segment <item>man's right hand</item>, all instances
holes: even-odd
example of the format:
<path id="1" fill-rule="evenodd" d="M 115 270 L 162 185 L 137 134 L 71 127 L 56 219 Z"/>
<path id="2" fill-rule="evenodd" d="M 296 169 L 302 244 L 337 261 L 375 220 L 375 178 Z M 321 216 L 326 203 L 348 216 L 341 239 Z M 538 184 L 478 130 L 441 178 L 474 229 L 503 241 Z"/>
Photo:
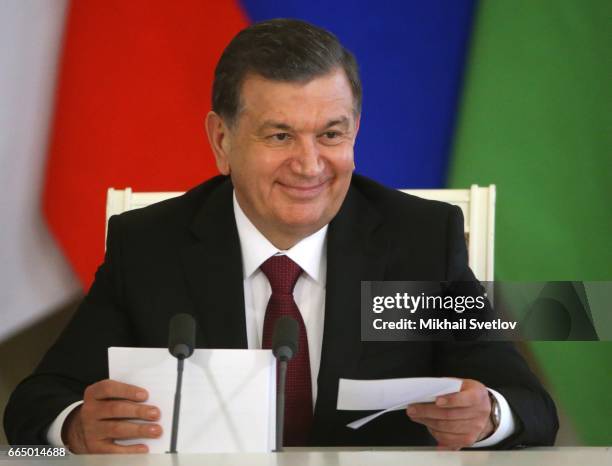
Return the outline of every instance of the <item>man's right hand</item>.
<path id="1" fill-rule="evenodd" d="M 62 431 L 62 439 L 73 453 L 148 453 L 148 447 L 143 444 L 124 446 L 113 443 L 116 439 L 156 438 L 160 436 L 162 432 L 161 426 L 153 423 L 138 423 L 129 421 L 136 420 L 155 421 L 160 418 L 160 412 L 157 407 L 143 404 L 148 398 L 147 391 L 139 387 L 107 379 L 88 386 L 84 394 L 84 402 L 70 414 L 64 423 Z"/>

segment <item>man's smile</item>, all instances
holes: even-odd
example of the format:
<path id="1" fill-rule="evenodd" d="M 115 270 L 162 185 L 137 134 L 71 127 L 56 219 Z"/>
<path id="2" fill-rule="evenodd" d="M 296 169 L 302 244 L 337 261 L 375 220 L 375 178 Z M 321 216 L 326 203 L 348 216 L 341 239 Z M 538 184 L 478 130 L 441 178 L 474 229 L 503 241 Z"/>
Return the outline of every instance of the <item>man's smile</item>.
<path id="1" fill-rule="evenodd" d="M 327 188 L 331 181 L 331 177 L 321 182 L 309 183 L 310 184 L 294 183 L 288 183 L 279 181 L 275 182 L 280 186 L 283 191 L 291 197 L 305 200 L 312 199 L 316 197 Z"/>

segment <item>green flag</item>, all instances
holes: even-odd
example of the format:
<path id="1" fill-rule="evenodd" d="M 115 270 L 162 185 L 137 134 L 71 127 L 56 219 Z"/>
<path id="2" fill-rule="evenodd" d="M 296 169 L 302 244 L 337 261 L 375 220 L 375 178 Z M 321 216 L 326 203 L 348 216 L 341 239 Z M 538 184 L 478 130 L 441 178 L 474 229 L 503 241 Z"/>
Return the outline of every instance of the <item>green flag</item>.
<path id="1" fill-rule="evenodd" d="M 612 280 L 612 3 L 608 0 L 518 0 L 481 2 L 467 70 L 466 82 L 449 179 L 450 187 L 466 187 L 473 183 L 497 185 L 496 247 L 495 266 L 497 280 Z M 610 415 L 612 404 L 612 342 L 569 343 L 535 343 L 531 346 L 553 389 L 553 396 L 571 419 L 582 440 L 589 445 L 610 445 L 612 434 Z"/>

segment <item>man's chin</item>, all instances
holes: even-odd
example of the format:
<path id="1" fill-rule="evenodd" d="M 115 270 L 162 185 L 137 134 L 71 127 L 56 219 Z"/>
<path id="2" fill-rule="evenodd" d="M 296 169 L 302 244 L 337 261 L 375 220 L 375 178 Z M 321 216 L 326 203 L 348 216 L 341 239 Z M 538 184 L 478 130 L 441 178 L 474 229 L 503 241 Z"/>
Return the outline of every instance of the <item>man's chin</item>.
<path id="1" fill-rule="evenodd" d="M 294 234 L 303 237 L 309 236 L 319 230 L 329 222 L 320 216 L 297 216 L 288 216 L 281 219 L 279 223 Z"/>

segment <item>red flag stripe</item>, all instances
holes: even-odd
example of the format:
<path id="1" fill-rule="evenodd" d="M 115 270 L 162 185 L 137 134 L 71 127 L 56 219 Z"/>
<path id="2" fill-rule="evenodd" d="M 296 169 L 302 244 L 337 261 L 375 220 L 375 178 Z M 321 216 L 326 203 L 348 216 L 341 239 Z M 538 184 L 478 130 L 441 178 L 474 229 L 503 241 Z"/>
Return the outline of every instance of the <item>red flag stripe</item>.
<path id="1" fill-rule="evenodd" d="M 88 287 L 103 253 L 105 195 L 107 188 L 131 186 L 136 190 L 184 190 L 215 174 L 216 168 L 205 136 L 203 123 L 206 112 L 210 109 L 210 97 L 214 67 L 223 49 L 235 34 L 248 24 L 245 16 L 235 1 L 212 2 L 197 0 L 170 2 L 162 0 L 89 0 L 71 2 L 68 16 L 56 98 L 55 116 L 51 135 L 43 202 L 44 214 L 53 233 L 84 286 Z"/>

